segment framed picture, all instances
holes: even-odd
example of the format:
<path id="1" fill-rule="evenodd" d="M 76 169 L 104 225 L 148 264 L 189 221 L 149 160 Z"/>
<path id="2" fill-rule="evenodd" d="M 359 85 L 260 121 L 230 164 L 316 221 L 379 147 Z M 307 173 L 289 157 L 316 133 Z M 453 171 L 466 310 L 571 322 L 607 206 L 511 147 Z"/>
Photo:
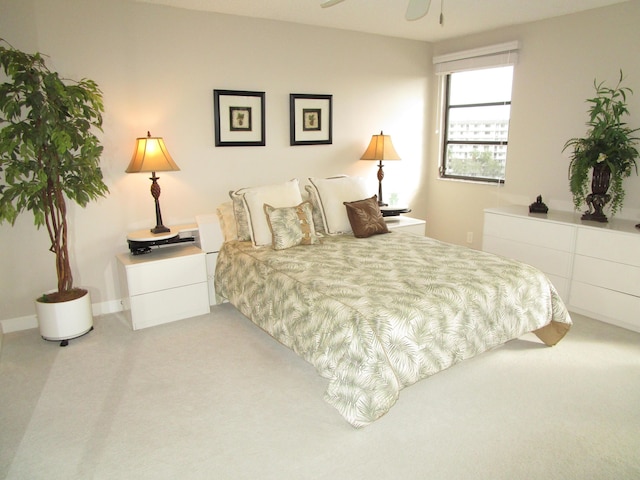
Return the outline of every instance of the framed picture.
<path id="1" fill-rule="evenodd" d="M 265 92 L 259 92 L 225 90 L 214 90 L 215 146 L 265 146 Z"/>
<path id="2" fill-rule="evenodd" d="M 332 144 L 332 95 L 290 94 L 290 145 L 297 145 Z"/>

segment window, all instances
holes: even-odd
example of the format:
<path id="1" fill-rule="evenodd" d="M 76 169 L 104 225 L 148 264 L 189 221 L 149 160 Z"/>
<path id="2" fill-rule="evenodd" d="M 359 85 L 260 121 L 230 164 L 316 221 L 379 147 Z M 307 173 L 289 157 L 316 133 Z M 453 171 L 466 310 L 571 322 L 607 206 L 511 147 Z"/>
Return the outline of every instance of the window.
<path id="1" fill-rule="evenodd" d="M 510 119 L 513 66 L 499 67 L 448 73 L 444 78 L 445 86 L 443 150 L 442 166 L 440 172 L 442 177 L 500 183 L 504 183 L 507 156 L 508 136 L 508 128 Z"/>
<path id="2" fill-rule="evenodd" d="M 510 118 L 513 69 L 517 63 L 520 44 L 518 40 L 449 54 L 440 55 L 433 58 L 435 73 L 442 77 L 441 88 L 443 110 L 442 115 L 442 157 L 440 169 L 441 177 L 500 183 L 504 183 Z"/>

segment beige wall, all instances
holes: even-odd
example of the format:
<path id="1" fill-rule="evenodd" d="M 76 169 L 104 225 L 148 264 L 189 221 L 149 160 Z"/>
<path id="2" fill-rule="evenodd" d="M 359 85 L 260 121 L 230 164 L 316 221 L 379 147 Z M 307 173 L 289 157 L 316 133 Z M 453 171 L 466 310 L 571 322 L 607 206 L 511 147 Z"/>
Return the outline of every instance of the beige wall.
<path id="1" fill-rule="evenodd" d="M 104 90 L 105 106 L 103 171 L 111 194 L 84 209 L 71 207 L 72 247 L 76 284 L 88 287 L 98 313 L 120 308 L 115 254 L 126 250 L 125 233 L 155 225 L 153 202 L 147 174 L 127 175 L 124 171 L 132 154 L 135 138 L 150 132 L 163 137 L 181 172 L 160 174 L 162 212 L 165 225 L 194 221 L 195 214 L 213 211 L 231 188 L 341 173 L 362 175 L 371 180 L 371 194 L 377 192 L 376 163 L 358 160 L 373 134 L 382 130 L 391 135 L 403 161 L 386 164 L 385 195 L 396 191 L 423 216 L 426 197 L 417 193 L 424 176 L 427 97 L 431 75 L 431 46 L 422 42 L 148 5 L 119 0 L 0 0 L 0 34 L 17 48 L 48 53 L 52 66 L 68 78 L 90 77 Z M 15 227 L 0 225 L 0 320 L 33 316 L 33 298 L 55 285 L 55 270 L 45 231 L 35 231 L 30 213 L 20 217 Z M 213 88 L 266 91 L 266 147 L 213 147 Z M 332 145 L 289 147 L 289 93 L 333 94 L 334 140 Z"/>
<path id="2" fill-rule="evenodd" d="M 440 239 L 466 245 L 467 232 L 473 232 L 473 247 L 481 249 L 482 213 L 484 208 L 508 204 L 529 205 L 540 193 L 549 208 L 567 210 L 573 209 L 567 181 L 568 153 L 561 152 L 567 139 L 583 135 L 586 130 L 586 98 L 593 96 L 593 78 L 614 85 L 622 68 L 627 79 L 626 84 L 637 93 L 629 101 L 631 115 L 629 122 L 632 127 L 640 127 L 640 63 L 636 46 L 640 44 L 640 2 L 634 1 L 614 6 L 434 44 L 433 54 L 437 55 L 515 40 L 522 42 L 519 62 L 515 69 L 506 180 L 505 186 L 471 184 L 437 179 L 439 137 L 436 132 L 437 118 L 433 112 L 433 128 L 427 138 L 430 159 L 426 184 L 428 233 Z M 617 216 L 640 220 L 640 177 L 634 175 L 625 181 L 626 195 L 624 208 Z M 437 81 L 431 81 L 433 99 L 437 98 Z"/>

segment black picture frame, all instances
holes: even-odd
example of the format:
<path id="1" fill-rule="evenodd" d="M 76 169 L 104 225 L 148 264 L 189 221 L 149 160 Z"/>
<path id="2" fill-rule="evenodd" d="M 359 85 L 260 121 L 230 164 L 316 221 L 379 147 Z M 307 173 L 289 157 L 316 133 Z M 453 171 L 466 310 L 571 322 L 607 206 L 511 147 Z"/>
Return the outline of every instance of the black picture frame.
<path id="1" fill-rule="evenodd" d="M 290 94 L 290 145 L 294 146 L 301 145 L 309 145 L 332 144 L 332 95 L 316 94 Z"/>
<path id="2" fill-rule="evenodd" d="M 213 92 L 214 96 L 214 117 L 215 147 L 236 146 L 265 146 L 265 92 L 215 89 Z"/>

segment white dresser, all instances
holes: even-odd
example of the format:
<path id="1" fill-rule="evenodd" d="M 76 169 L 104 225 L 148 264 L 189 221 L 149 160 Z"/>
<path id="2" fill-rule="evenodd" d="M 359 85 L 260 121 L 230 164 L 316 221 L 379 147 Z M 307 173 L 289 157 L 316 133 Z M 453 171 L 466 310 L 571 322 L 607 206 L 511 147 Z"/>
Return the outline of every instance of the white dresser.
<path id="1" fill-rule="evenodd" d="M 608 223 L 587 222 L 580 220 L 579 213 L 551 211 L 547 214 L 529 214 L 527 206 L 510 206 L 484 210 L 483 250 L 525 262 L 538 268 L 548 276 L 571 311 L 640 332 L 640 231 L 634 227 L 635 222 L 628 220 L 613 219 Z"/>

